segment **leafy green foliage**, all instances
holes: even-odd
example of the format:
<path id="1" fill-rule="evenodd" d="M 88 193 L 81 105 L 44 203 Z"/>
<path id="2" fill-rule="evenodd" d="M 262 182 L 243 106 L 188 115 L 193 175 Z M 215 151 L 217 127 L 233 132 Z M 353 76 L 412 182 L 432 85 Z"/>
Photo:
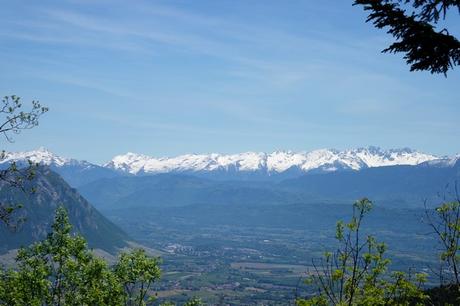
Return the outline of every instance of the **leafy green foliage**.
<path id="1" fill-rule="evenodd" d="M 137 249 L 129 253 L 122 253 L 117 264 L 114 266 L 114 272 L 125 291 L 125 305 L 146 305 L 146 301 L 153 302 L 155 298 L 152 296 L 148 297 L 148 292 L 152 284 L 160 278 L 161 272 L 158 265 L 159 265 L 158 259 L 147 256 L 143 249 Z"/>
<path id="2" fill-rule="evenodd" d="M 18 270 L 11 269 L 3 272 L 1 287 L 6 288 L 0 295 L 0 302 L 6 305 L 120 305 L 123 297 L 123 290 L 117 278 L 107 265 L 105 261 L 94 256 L 86 245 L 86 241 L 80 236 L 71 235 L 71 228 L 65 208 L 59 207 L 56 213 L 55 221 L 52 227 L 53 230 L 46 239 L 31 246 L 20 250 L 17 256 Z"/>
<path id="3" fill-rule="evenodd" d="M 457 8 L 460 12 L 460 1 L 455 0 L 355 0 L 354 4 L 363 6 L 365 11 L 370 11 L 367 22 L 371 21 L 378 28 L 390 28 L 387 32 L 395 37 L 397 41 L 393 43 L 382 52 L 401 53 L 405 53 L 404 57 L 411 71 L 426 70 L 432 73 L 442 73 L 446 75 L 448 70 L 460 64 L 460 41 L 448 32 L 445 28 L 440 31 L 436 30 L 436 26 L 441 17 L 445 18 L 447 11 L 452 7 Z M 400 4 L 401 2 L 412 7 L 414 11 L 410 14 Z"/>
<path id="4" fill-rule="evenodd" d="M 192 298 L 183 305 L 186 306 L 201 306 L 205 305 L 202 301 L 201 299 L 197 298 Z M 164 302 L 166 303 L 162 303 L 161 306 L 175 306 L 175 304 L 171 302 Z"/>
<path id="5" fill-rule="evenodd" d="M 113 267 L 109 267 L 106 261 L 97 257 L 88 248 L 84 237 L 72 234 L 72 226 L 69 221 L 67 211 L 62 206 L 57 209 L 51 233 L 45 239 L 26 248 L 20 249 L 16 258 L 17 268 L 13 269 L 0 269 L 0 305 L 17 306 L 29 305 L 34 306 L 54 305 L 79 306 L 83 305 L 132 306 L 152 305 L 155 300 L 155 296 L 152 292 L 151 287 L 160 277 L 159 259 L 147 255 L 143 249 L 137 249 L 121 253 L 118 261 Z M 193 299 L 184 304 L 188 306 L 196 306 L 203 305 L 200 299 Z M 174 305 L 167 302 L 165 305 Z"/>
<path id="6" fill-rule="evenodd" d="M 88 249 L 85 239 L 80 236 L 72 234 L 72 228 L 66 210 L 62 207 L 58 207 L 51 233 L 42 241 L 20 250 L 16 259 L 18 268 L 12 269 L 1 269 L 0 274 L 0 305 L 16 306 L 23 305 L 145 305 L 151 304 L 155 298 L 151 293 L 151 285 L 160 278 L 159 260 L 148 256 L 145 251 L 140 249 L 122 253 L 118 261 L 112 269 L 103 259 L 97 257 Z M 197 301 L 190 301 L 191 305 L 201 305 Z"/>
<path id="7" fill-rule="evenodd" d="M 204 305 L 202 301 L 200 300 L 202 299 L 196 298 L 192 298 L 192 299 L 188 301 L 183 305 L 186 306 L 199 306 Z"/>
<path id="8" fill-rule="evenodd" d="M 441 260 L 440 275 L 441 283 L 445 285 L 455 284 L 459 289 L 460 285 L 460 198 L 456 190 L 456 199 L 453 201 L 445 202 L 440 205 L 433 211 L 426 210 L 426 215 L 428 223 L 431 226 L 441 245 L 441 251 L 438 258 Z"/>
<path id="9" fill-rule="evenodd" d="M 426 276 L 422 274 L 408 275 L 402 272 L 395 272 L 388 276 L 387 270 L 390 260 L 385 257 L 386 244 L 377 242 L 372 235 L 362 236 L 361 229 L 364 216 L 372 209 L 372 202 L 365 198 L 356 202 L 353 207 L 353 214 L 350 222 L 346 223 L 339 221 L 336 228 L 336 238 L 340 247 L 334 252 L 326 252 L 319 262 L 313 262 L 314 272 L 306 282 L 315 285 L 319 291 L 317 295 L 310 298 L 297 300 L 297 304 L 302 306 L 313 305 L 408 305 L 416 301 L 424 301 L 426 297 L 421 290 L 421 286 L 426 280 Z"/>

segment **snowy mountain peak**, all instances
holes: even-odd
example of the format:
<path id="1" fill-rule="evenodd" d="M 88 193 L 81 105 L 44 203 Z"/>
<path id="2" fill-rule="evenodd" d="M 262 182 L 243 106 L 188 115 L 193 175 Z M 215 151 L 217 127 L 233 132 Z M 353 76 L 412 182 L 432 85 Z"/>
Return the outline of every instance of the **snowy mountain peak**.
<path id="1" fill-rule="evenodd" d="M 49 165 L 54 164 L 60 166 L 70 162 L 70 159 L 60 157 L 56 155 L 44 147 L 41 147 L 36 150 L 29 151 L 23 152 L 6 152 L 4 157 L 1 163 L 6 163 L 15 161 L 16 162 L 24 162 L 29 160 L 35 163 L 39 163 L 45 165 Z"/>
<path id="2" fill-rule="evenodd" d="M 408 148 L 385 150 L 378 147 L 368 147 L 341 151 L 333 149 L 321 149 L 308 152 L 276 151 L 271 153 L 255 152 L 248 152 L 227 155 L 214 153 L 210 154 L 190 154 L 169 158 L 158 158 L 132 153 L 115 156 L 105 167 L 135 174 L 142 173 L 189 172 L 232 171 L 240 171 L 249 172 L 260 171 L 268 174 L 273 173 L 280 173 L 292 169 L 304 172 L 320 169 L 324 171 L 349 170 L 359 170 L 365 168 L 398 165 L 416 165 L 424 162 L 439 159 L 433 155 L 421 153 Z"/>
<path id="3" fill-rule="evenodd" d="M 26 162 L 29 160 L 35 163 L 41 164 L 41 165 L 61 167 L 67 165 L 83 165 L 87 166 L 91 164 L 85 161 L 78 161 L 74 159 L 66 158 L 57 155 L 52 152 L 44 147 L 41 147 L 35 150 L 20 152 L 5 152 L 4 158 L 0 162 L 0 164 L 15 162 Z"/>
<path id="4" fill-rule="evenodd" d="M 104 167 L 120 170 L 126 172 L 132 173 L 136 173 L 141 172 L 142 168 L 147 161 L 151 158 L 145 155 L 129 152 L 123 155 L 118 155 L 113 158 L 110 162 L 104 165 Z"/>

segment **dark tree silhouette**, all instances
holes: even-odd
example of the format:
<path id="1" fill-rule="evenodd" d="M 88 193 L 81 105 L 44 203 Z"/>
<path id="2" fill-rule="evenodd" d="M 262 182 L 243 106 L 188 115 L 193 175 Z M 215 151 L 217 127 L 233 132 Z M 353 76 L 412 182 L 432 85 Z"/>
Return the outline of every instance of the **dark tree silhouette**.
<path id="1" fill-rule="evenodd" d="M 381 52 L 398 53 L 405 53 L 404 58 L 412 71 L 430 71 L 432 74 L 437 73 L 442 73 L 447 77 L 447 72 L 455 66 L 460 65 L 460 42 L 457 38 L 450 34 L 447 28 L 438 29 L 439 22 L 446 18 L 448 11 L 452 9 L 460 13 L 460 0 L 355 0 L 353 5 L 362 5 L 365 11 L 369 11 L 369 15 L 366 22 L 372 22 L 377 29 L 388 28 L 387 33 L 392 35 L 397 40 Z"/>

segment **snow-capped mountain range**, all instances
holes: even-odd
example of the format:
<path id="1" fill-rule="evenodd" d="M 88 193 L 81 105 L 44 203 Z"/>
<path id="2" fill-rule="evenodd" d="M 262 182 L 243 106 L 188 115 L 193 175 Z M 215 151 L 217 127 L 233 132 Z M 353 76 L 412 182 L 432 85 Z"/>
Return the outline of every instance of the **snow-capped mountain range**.
<path id="1" fill-rule="evenodd" d="M 130 153 L 116 156 L 109 162 L 100 166 L 84 161 L 61 157 L 44 148 L 26 152 L 7 152 L 1 163 L 6 163 L 30 160 L 37 163 L 57 167 L 79 166 L 84 168 L 101 167 L 131 174 L 149 174 L 177 172 L 210 172 L 217 171 L 248 172 L 261 171 L 267 173 L 282 173 L 286 171 L 296 169 L 305 173 L 317 170 L 328 172 L 343 170 L 360 170 L 366 168 L 400 165 L 416 165 L 427 162 L 434 164 L 454 164 L 459 157 L 458 155 L 450 158 L 421 153 L 407 148 L 386 150 L 376 147 L 368 147 L 341 151 L 332 149 L 323 149 L 306 152 L 278 151 L 271 153 L 263 153 L 249 152 L 229 155 L 213 153 L 209 154 L 190 154 L 173 157 L 158 158 L 140 154 Z"/>
<path id="2" fill-rule="evenodd" d="M 319 170 L 328 172 L 342 170 L 359 170 L 365 168 L 399 165 L 415 165 L 425 162 L 440 159 L 436 156 L 417 152 L 410 149 L 384 150 L 376 147 L 370 147 L 343 151 L 324 149 L 307 152 L 278 151 L 271 153 L 263 153 L 249 152 L 229 155 L 217 154 L 190 154 L 169 158 L 158 158 L 131 153 L 116 156 L 108 163 L 103 166 L 133 174 L 148 173 L 193 172 L 208 172 L 219 171 L 248 172 L 261 171 L 269 174 L 274 173 L 282 173 L 286 171 L 295 169 L 304 172 Z"/>
<path id="3" fill-rule="evenodd" d="M 175 173 L 190 174 L 219 179 L 280 179 L 291 178 L 310 173 L 326 173 L 340 171 L 358 171 L 364 169 L 388 166 L 407 165 L 425 165 L 429 167 L 450 167 L 455 165 L 460 156 L 446 157 L 440 157 L 405 148 L 385 150 L 377 147 L 368 147 L 341 151 L 332 149 L 324 149 L 307 152 L 278 151 L 271 153 L 263 153 L 249 152 L 237 154 L 190 154 L 173 157 L 158 158 L 140 154 L 130 153 L 116 156 L 109 162 L 103 165 L 98 165 L 85 161 L 61 157 L 44 148 L 26 152 L 7 152 L 0 162 L 0 167 L 13 162 L 21 164 L 29 160 L 33 162 L 49 166 L 61 175 L 73 186 L 80 186 L 99 179 L 127 175 L 144 175 L 166 173 Z"/>

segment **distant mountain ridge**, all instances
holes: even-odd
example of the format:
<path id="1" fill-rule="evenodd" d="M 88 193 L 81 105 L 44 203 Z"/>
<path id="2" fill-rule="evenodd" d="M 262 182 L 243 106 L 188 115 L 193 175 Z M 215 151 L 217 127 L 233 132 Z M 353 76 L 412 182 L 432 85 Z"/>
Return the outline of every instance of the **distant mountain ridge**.
<path id="1" fill-rule="evenodd" d="M 418 152 L 407 148 L 386 150 L 376 147 L 368 147 L 341 151 L 330 149 L 324 149 L 307 152 L 277 151 L 270 153 L 263 153 L 249 152 L 229 155 L 219 154 L 189 154 L 171 158 L 157 158 L 131 153 L 114 157 L 105 167 L 135 174 L 142 173 L 154 173 L 216 171 L 261 171 L 267 173 L 280 173 L 291 170 L 294 168 L 306 173 L 315 170 L 321 170 L 325 172 L 331 172 L 341 170 L 360 170 L 364 168 L 399 165 L 415 165 L 440 158 L 436 156 Z"/>
<path id="2" fill-rule="evenodd" d="M 351 203 L 359 198 L 368 197 L 382 207 L 415 208 L 424 207 L 425 203 L 430 206 L 438 204 L 442 196 L 448 196 L 460 179 L 460 161 L 447 160 L 428 162 L 417 165 L 402 165 L 368 168 L 357 171 L 338 171 L 326 173 L 305 175 L 279 181 L 243 181 L 239 180 L 221 181 L 177 173 L 167 173 L 152 175 L 136 175 L 98 180 L 78 188 L 82 195 L 98 208 L 106 212 L 116 209 L 143 209 L 180 207 L 190 205 L 215 205 L 224 207 L 228 205 L 259 205 L 263 207 L 273 205 L 306 204 L 324 203 L 335 204 Z"/>
<path id="3" fill-rule="evenodd" d="M 103 165 L 98 165 L 85 161 L 61 157 L 43 148 L 37 150 L 25 152 L 11 152 L 6 154 L 0 165 L 13 162 L 24 162 L 28 159 L 34 162 L 46 165 L 60 174 L 73 186 L 79 186 L 103 178 L 131 175 L 144 175 L 166 173 L 173 173 L 194 174 L 200 176 L 225 179 L 244 178 L 269 178 L 278 177 L 282 179 L 296 177 L 306 174 L 335 172 L 340 171 L 358 171 L 363 169 L 399 165 L 419 165 L 427 162 L 440 165 L 452 163 L 458 156 L 450 158 L 423 153 L 407 148 L 386 150 L 376 147 L 368 147 L 341 151 L 333 149 L 323 149 L 306 152 L 276 151 L 271 153 L 255 152 L 248 152 L 237 154 L 188 154 L 175 157 L 166 157 L 158 158 L 140 154 L 130 153 L 116 156 L 109 162 Z"/>
<path id="4" fill-rule="evenodd" d="M 0 167 L 16 162 L 20 165 L 26 164 L 28 160 L 38 164 L 47 166 L 65 179 L 67 183 L 74 187 L 81 185 L 103 178 L 109 178 L 119 176 L 120 174 L 113 170 L 82 160 L 78 160 L 59 156 L 50 151 L 42 147 L 36 150 L 23 152 L 6 152 L 3 160 L 0 160 Z"/>

